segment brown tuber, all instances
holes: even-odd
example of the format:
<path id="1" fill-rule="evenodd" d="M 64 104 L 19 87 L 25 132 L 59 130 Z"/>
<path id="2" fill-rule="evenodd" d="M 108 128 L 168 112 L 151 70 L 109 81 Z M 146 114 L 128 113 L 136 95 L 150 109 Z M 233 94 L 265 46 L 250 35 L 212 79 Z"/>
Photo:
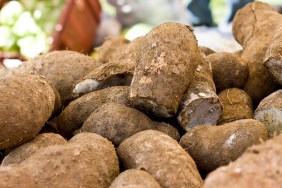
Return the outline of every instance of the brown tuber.
<path id="1" fill-rule="evenodd" d="M 207 60 L 211 63 L 213 78 L 216 88 L 217 92 L 219 92 L 225 89 L 235 87 L 239 88 L 243 88 L 248 79 L 249 73 L 248 67 L 246 63 L 242 61 L 243 60 L 239 57 L 231 53 L 225 52 L 217 52 L 219 53 L 214 53 L 208 56 L 207 55 Z"/>
<path id="2" fill-rule="evenodd" d="M 71 102 L 63 111 L 58 117 L 55 121 L 55 123 L 60 133 L 68 137 L 73 135 L 73 131 L 80 128 L 84 122 L 91 114 L 95 110 L 105 103 L 109 102 L 113 102 L 127 105 L 130 106 L 129 97 L 129 87 L 125 86 L 115 86 L 117 87 L 112 87 L 89 93 L 82 96 Z"/>
<path id="3" fill-rule="evenodd" d="M 198 62 L 202 60 L 202 57 L 199 50 L 196 39 L 190 27 L 182 24 L 167 22 L 154 27 L 144 38 L 137 56 L 137 63 L 131 85 L 130 97 L 135 107 L 143 111 L 150 112 L 156 116 L 168 118 L 176 115 L 179 106 L 182 98 L 189 84 L 192 80 L 194 72 L 197 66 Z"/>
<path id="4" fill-rule="evenodd" d="M 282 135 L 279 136 L 264 143 L 264 144 L 253 146 L 247 149 L 243 155 L 234 162 L 229 164 L 228 166 L 221 167 L 212 172 L 208 176 L 205 180 L 204 188 L 239 188 L 248 188 L 252 187 L 259 188 L 280 188 L 282 184 Z"/>
<path id="5" fill-rule="evenodd" d="M 135 134 L 144 130 L 151 129 L 158 130 L 159 127 L 165 127 L 165 129 L 159 129 L 162 130 L 167 130 L 168 135 L 177 136 L 173 139 L 179 140 L 179 134 L 177 130 L 173 127 L 164 123 L 155 122 L 153 121 L 143 113 L 133 108 L 128 107 L 122 104 L 114 103 L 106 103 L 93 112 L 86 120 L 80 130 L 82 132 L 93 132 L 102 136 L 106 138 L 111 141 L 114 145 L 118 146 L 122 141 L 131 136 Z"/>
<path id="6" fill-rule="evenodd" d="M 0 167 L 0 187 L 40 187 L 44 188 L 53 187 L 68 187 L 72 188 L 81 187 L 89 188 L 96 187 L 107 188 L 119 173 L 119 165 L 114 146 L 106 139 L 94 133 L 82 133 L 75 136 L 65 145 L 55 145 L 40 149 L 20 164 L 15 165 L 3 166 Z"/>
<path id="7" fill-rule="evenodd" d="M 196 127 L 189 131 L 182 137 L 180 141 L 180 145 L 188 152 L 195 161 L 199 169 L 203 170 L 205 172 L 209 172 L 214 170 L 220 166 L 225 165 L 232 161 L 236 160 L 246 149 L 246 148 L 251 146 L 262 142 L 268 138 L 267 133 L 266 127 L 258 121 L 251 119 L 247 119 L 245 120 L 239 120 L 219 126 L 200 126 Z"/>
<path id="8" fill-rule="evenodd" d="M 282 133 L 282 90 L 278 90 L 276 91 L 265 98 L 260 102 L 255 112 L 254 118 L 259 121 L 263 123 L 267 128 L 269 136 L 271 137 L 278 134 Z"/>
<path id="9" fill-rule="evenodd" d="M 119 146 L 117 150 L 118 155 L 123 166 L 127 169 L 131 169 L 131 168 L 144 170 L 148 172 L 157 180 L 161 187 L 165 188 L 170 187 L 187 187 L 200 188 L 203 182 L 195 164 L 195 163 L 188 153 L 186 153 L 182 147 L 173 139 L 167 135 L 158 131 L 152 130 L 147 130 L 136 134 L 123 141 Z"/>
<path id="10" fill-rule="evenodd" d="M 2 166 L 6 166 L 12 164 L 20 164 L 30 156 L 39 150 L 39 149 L 47 147 L 53 145 L 66 144 L 67 142 L 63 137 L 58 134 L 50 133 L 42 133 L 44 134 L 40 134 L 34 138 L 34 139 L 29 142 L 22 145 L 10 151 L 8 155 L 6 155 L 1 164 Z"/>
<path id="11" fill-rule="evenodd" d="M 216 89 L 213 80 L 211 67 L 209 61 L 203 60 L 198 66 L 195 71 L 193 80 L 189 86 L 182 100 L 179 110 L 178 116 L 177 118 L 180 125 L 187 131 L 198 125 L 204 124 L 215 125 L 220 117 L 222 112 L 222 107 L 218 97 L 216 94 Z"/>
<path id="12" fill-rule="evenodd" d="M 218 124 L 222 124 L 230 122 L 241 119 L 252 119 L 253 117 L 253 106 L 252 101 L 249 95 L 243 90 L 236 88 L 229 88 L 231 89 L 226 89 L 220 92 L 218 95 L 222 104 L 223 108 L 222 114 L 218 122 Z"/>
<path id="13" fill-rule="evenodd" d="M 50 117 L 54 110 L 55 102 L 55 95 L 52 87 L 49 81 L 44 78 L 39 76 L 26 74 L 27 75 L 17 75 L 4 79 L 0 79 L 0 145 L 0 149 L 5 149 L 15 147 L 27 142 L 33 139 L 40 131 L 44 125 Z"/>
<path id="14" fill-rule="evenodd" d="M 273 7 L 264 3 L 258 2 L 255 2 L 248 4 L 237 12 L 234 18 L 233 23 L 233 34 L 236 40 L 242 45 L 243 49 L 241 57 L 244 61 L 248 63 L 249 73 L 249 77 L 247 82 L 244 87 L 244 90 L 249 94 L 253 101 L 255 105 L 261 100 L 268 95 L 276 90 L 278 86 L 270 76 L 267 70 L 263 64 L 265 58 L 266 52 L 272 41 L 273 36 L 276 32 L 279 27 L 279 23 L 281 23 L 281 15 L 279 15 Z"/>

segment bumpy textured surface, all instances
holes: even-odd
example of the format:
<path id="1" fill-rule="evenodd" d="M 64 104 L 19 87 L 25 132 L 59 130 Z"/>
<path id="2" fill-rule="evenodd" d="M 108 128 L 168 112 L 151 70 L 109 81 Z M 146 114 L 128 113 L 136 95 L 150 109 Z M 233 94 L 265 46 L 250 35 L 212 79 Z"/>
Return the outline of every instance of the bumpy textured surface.
<path id="1" fill-rule="evenodd" d="M 207 55 L 207 60 L 211 63 L 212 69 L 213 78 L 216 88 L 217 92 L 219 92 L 225 89 L 234 87 L 241 88 L 244 86 L 248 79 L 249 73 L 247 63 L 243 62 L 241 58 L 231 53 L 223 52 L 217 52 L 219 53 L 214 53 L 208 56 Z"/>
<path id="2" fill-rule="evenodd" d="M 130 105 L 129 98 L 129 87 L 125 86 L 115 86 L 117 87 L 112 87 L 86 94 L 79 98 L 71 102 L 63 111 L 60 115 L 57 120 L 57 125 L 59 132 L 63 134 L 68 136 L 72 135 L 72 132 L 81 127 L 84 122 L 90 115 L 94 111 L 99 107 L 105 103 L 109 102 L 113 102 L 128 105 Z"/>
<path id="3" fill-rule="evenodd" d="M 260 143 L 268 138 L 266 128 L 263 124 L 258 121 L 251 119 L 245 120 L 239 120 L 219 126 L 199 126 L 186 133 L 181 139 L 180 144 L 191 156 L 195 161 L 198 167 L 203 170 L 207 172 L 214 170 L 220 166 L 225 165 L 232 161 L 236 159 L 245 151 L 247 147 Z"/>
<path id="4" fill-rule="evenodd" d="M 48 81 L 44 78 L 39 76 L 32 75 L 26 74 L 28 75 L 17 75 L 0 80 L 0 145 L 0 149 L 12 148 L 19 145 L 29 141 L 36 136 L 47 121 L 51 115 L 54 109 L 55 103 L 55 95 L 53 91 L 52 87 Z"/>
<path id="5" fill-rule="evenodd" d="M 130 41 L 126 39 L 122 36 L 116 36 L 114 37 L 109 38 L 99 47 L 98 47 L 94 49 L 98 52 L 98 56 L 97 59 L 99 63 L 107 63 L 112 61 L 118 57 L 126 48 L 130 42 Z"/>
<path id="6" fill-rule="evenodd" d="M 218 94 L 219 97 L 223 108 L 222 114 L 218 122 L 218 124 L 222 124 L 230 122 L 241 119 L 252 119 L 253 117 L 253 106 L 252 101 L 249 95 L 244 91 L 240 89 L 236 88 L 232 88 L 224 90 Z"/>
<path id="7" fill-rule="evenodd" d="M 264 65 L 267 69 L 269 73 L 275 80 L 275 81 L 281 85 L 282 85 L 282 15 L 277 13 L 277 17 L 279 17 L 279 19 L 277 21 L 279 20 L 279 28 L 275 33 L 271 41 L 271 43 L 266 52 L 264 60 Z"/>
<path id="8" fill-rule="evenodd" d="M 182 24 L 168 22 L 159 25 L 152 29 L 144 38 L 137 56 L 137 63 L 131 86 L 130 97 L 136 107 L 142 110 L 151 112 L 157 116 L 166 117 L 171 117 L 176 115 L 179 106 L 184 93 L 192 79 L 195 70 L 199 61 L 201 61 L 202 57 L 198 48 L 196 39 L 190 27 Z"/>
<path id="9" fill-rule="evenodd" d="M 282 90 L 277 90 L 277 91 L 271 94 L 262 100 L 259 104 L 255 112 L 254 118 L 257 120 L 262 122 L 267 127 L 269 136 L 271 137 L 274 135 L 280 134 L 282 131 Z"/>
<path id="10" fill-rule="evenodd" d="M 204 124 L 215 125 L 220 117 L 222 112 L 222 106 L 216 93 L 216 89 L 213 80 L 211 66 L 209 62 L 204 59 L 198 66 L 195 71 L 193 80 L 189 86 L 181 102 L 177 118 L 180 125 L 187 131 L 198 125 Z"/>
<path id="11" fill-rule="evenodd" d="M 282 169 L 282 134 L 277 137 L 272 139 L 261 145 L 253 146 L 247 149 L 245 153 L 239 158 L 235 162 L 231 163 L 227 166 L 222 167 L 209 174 L 205 181 L 204 188 L 243 188 L 255 187 L 258 188 L 280 188 L 282 184 L 282 175 L 281 177 Z"/>
<path id="12" fill-rule="evenodd" d="M 19 165 L 11 165 L 0 168 L 0 179 L 1 177 L 0 187 L 40 187 L 44 188 L 51 187 L 68 187 L 72 188 L 79 187 L 96 187 L 107 188 L 119 173 L 119 168 L 118 159 L 113 145 L 106 139 L 94 133 L 81 133 L 71 139 L 68 144 L 62 145 L 56 145 L 41 149 Z"/>
<path id="13" fill-rule="evenodd" d="M 80 131 L 85 132 L 93 132 L 98 134 L 110 140 L 113 144 L 118 146 L 122 141 L 131 136 L 135 134 L 144 130 L 151 129 L 158 129 L 158 127 L 166 126 L 164 124 L 153 121 L 143 113 L 133 108 L 128 107 L 122 104 L 114 103 L 106 103 L 93 112 L 86 120 L 83 125 Z M 173 134 L 171 135 L 175 135 L 174 133 L 178 131 L 172 127 L 170 129 L 167 125 L 165 130 L 171 130 Z M 167 131 L 168 134 L 171 131 Z"/>
<path id="14" fill-rule="evenodd" d="M 73 86 L 77 81 L 81 79 L 85 76 L 91 71 L 98 67 L 100 64 L 93 58 L 74 51 L 54 51 L 36 57 L 29 60 L 25 62 L 18 68 L 17 72 L 26 73 L 30 73 L 44 76 L 53 83 L 54 87 L 56 88 L 60 95 L 63 105 L 65 105 L 70 102 L 73 98 L 72 94 Z"/>
<path id="15" fill-rule="evenodd" d="M 243 51 L 241 55 L 242 59 L 248 64 L 249 70 L 249 77 L 247 82 L 244 87 L 244 89 L 251 97 L 254 103 L 258 104 L 261 99 L 268 95 L 276 90 L 277 86 L 274 81 L 269 75 L 267 70 L 264 66 L 263 63 L 267 48 L 269 47 L 272 38 L 275 32 L 279 26 L 277 23 L 281 20 L 281 16 L 276 17 L 278 15 L 275 9 L 269 5 L 259 2 L 255 2 L 247 5 L 238 11 L 235 16 L 233 22 L 233 34 L 235 38 L 243 47 Z"/>
<path id="16" fill-rule="evenodd" d="M 21 163 L 30 156 L 39 150 L 39 149 L 47 147 L 53 145 L 57 145 L 66 144 L 67 142 L 63 137 L 58 134 L 50 133 L 42 133 L 44 134 L 40 134 L 34 138 L 34 139 L 29 142 L 22 145 L 12 150 L 3 160 L 1 164 L 2 166 L 6 166 L 12 164 L 19 164 Z"/>
<path id="17" fill-rule="evenodd" d="M 123 172 L 114 180 L 109 188 L 161 188 L 157 181 L 151 175 L 145 171 L 136 169 L 130 169 Z"/>
<path id="18" fill-rule="evenodd" d="M 84 94 L 102 89 L 114 86 L 130 86 L 132 80 L 133 74 L 135 68 L 135 64 L 131 64 L 127 63 L 125 64 L 117 62 L 109 62 L 98 67 L 98 68 L 91 72 L 87 75 L 81 80 L 76 83 L 73 89 L 73 95 L 76 97 L 80 96 Z"/>
<path id="19" fill-rule="evenodd" d="M 147 130 L 141 132 L 134 135 L 122 142 L 118 148 L 117 152 L 120 159 L 123 165 L 127 169 L 133 168 L 144 170 L 148 172 L 157 180 L 161 187 L 167 188 L 168 187 L 183 187 L 200 188 L 203 182 L 195 164 L 195 163 L 188 153 L 186 153 L 182 147 L 173 139 L 167 135 L 158 131 L 152 130 Z"/>

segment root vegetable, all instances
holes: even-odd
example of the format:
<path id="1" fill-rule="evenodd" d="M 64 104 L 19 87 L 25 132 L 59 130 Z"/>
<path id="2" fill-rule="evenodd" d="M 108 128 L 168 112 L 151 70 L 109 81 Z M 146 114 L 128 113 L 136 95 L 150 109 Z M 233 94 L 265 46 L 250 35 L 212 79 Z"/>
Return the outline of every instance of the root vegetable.
<path id="1" fill-rule="evenodd" d="M 117 86 L 130 86 L 132 80 L 133 74 L 136 64 L 136 55 L 140 47 L 143 37 L 139 37 L 128 44 L 122 53 L 114 59 L 107 63 L 102 65 L 90 73 L 81 80 L 77 82 L 73 90 L 73 96 L 80 96 L 86 93 L 92 92 L 98 90 L 108 87 Z"/>
<path id="2" fill-rule="evenodd" d="M 33 139 L 33 140 L 18 147 L 12 150 L 3 160 L 1 164 L 2 166 L 6 166 L 12 164 L 20 164 L 30 156 L 36 152 L 41 148 L 44 148 L 53 145 L 66 144 L 67 142 L 63 137 L 58 134 L 50 133 L 42 133 L 44 134 L 40 134 Z"/>
<path id="3" fill-rule="evenodd" d="M 256 144 L 258 144 L 267 139 L 267 132 L 266 128 L 263 124 L 255 120 L 249 119 L 247 120 L 239 120 L 219 126 L 200 126 L 196 127 L 189 131 L 182 137 L 180 141 L 180 145 L 188 152 L 195 161 L 199 169 L 203 170 L 205 172 L 209 172 L 214 170 L 220 166 L 225 165 L 232 161 L 236 160 L 246 149 L 246 148 Z"/>
<path id="4" fill-rule="evenodd" d="M 144 170 L 148 172 L 157 180 L 161 187 L 192 187 L 196 188 L 202 186 L 202 181 L 201 177 L 193 160 L 176 141 L 167 135 L 158 131 L 152 130 L 147 130 L 136 134 L 127 139 L 122 142 L 118 148 L 117 152 L 123 166 L 127 169 L 131 168 Z"/>
<path id="5" fill-rule="evenodd" d="M 216 88 L 217 92 L 219 92 L 225 89 L 234 87 L 241 88 L 244 86 L 248 79 L 249 73 L 247 63 L 243 62 L 241 58 L 231 53 L 223 52 L 217 52 L 219 53 L 214 53 L 208 56 L 207 57 L 207 61 L 211 62 L 213 78 Z"/>
<path id="6" fill-rule="evenodd" d="M 38 134 L 53 112 L 55 104 L 55 95 L 53 91 L 52 87 L 48 81 L 44 78 L 39 76 L 31 75 L 15 75 L 15 76 L 0 80 L 0 127 L 0 149 L 5 149 L 15 147 L 31 140 Z"/>
<path id="7" fill-rule="evenodd" d="M 266 142 L 266 143 L 248 148 L 244 154 L 234 162 L 229 164 L 228 166 L 221 167 L 209 174 L 205 181 L 204 188 L 235 188 L 239 187 L 244 188 L 254 187 L 259 188 L 277 188 L 281 187 L 282 183 L 281 172 L 282 174 L 282 135 L 279 136 Z"/>
<path id="8" fill-rule="evenodd" d="M 96 52 L 97 50 L 98 55 L 97 59 L 99 63 L 103 64 L 104 63 L 108 63 L 108 62 L 113 60 L 121 54 L 125 49 L 130 42 L 130 41 L 126 39 L 122 36 L 117 36 L 109 38 L 99 47 L 95 48 Z"/>
<path id="9" fill-rule="evenodd" d="M 56 125 L 60 133 L 68 137 L 70 137 L 75 130 L 80 128 L 83 124 L 85 120 L 89 117 L 91 113 L 105 103 L 110 102 L 114 102 L 127 105 L 130 105 L 129 98 L 129 87 L 125 86 L 117 86 L 115 87 L 106 88 L 101 90 L 86 94 L 79 98 L 71 102 L 63 111 L 59 116 L 55 122 Z"/>
<path id="10" fill-rule="evenodd" d="M 70 101 L 74 99 L 72 95 L 73 86 L 74 84 L 100 65 L 100 63 L 96 62 L 94 58 L 72 51 L 54 51 L 36 57 L 25 62 L 20 66 L 16 72 L 25 73 L 30 73 L 44 76 L 53 83 L 54 87 L 56 88 L 60 95 L 63 105 L 67 105 Z"/>
<path id="11" fill-rule="evenodd" d="M 144 130 L 151 129 L 156 129 L 165 125 L 161 123 L 154 122 L 143 113 L 133 108 L 128 107 L 124 105 L 116 103 L 106 103 L 93 112 L 87 119 L 84 123 L 80 131 L 83 132 L 93 132 L 102 136 L 106 138 L 111 141 L 114 145 L 118 146 L 122 141 L 131 136 L 135 134 Z M 168 133 L 172 132 L 172 136 L 176 134 L 174 133 L 178 133 L 176 129 L 170 126 L 170 127 L 166 126 L 164 130 L 169 130 Z M 179 134 L 178 134 L 176 139 L 179 138 Z"/>
<path id="12" fill-rule="evenodd" d="M 218 96 L 216 95 L 216 91 L 212 76 L 212 72 L 211 67 L 209 62 L 203 60 L 198 66 L 194 74 L 194 78 L 187 90 L 182 100 L 178 115 L 178 121 L 182 128 L 187 131 L 194 127 L 198 125 L 204 124 L 215 125 L 220 117 L 221 116 L 222 108 Z"/>
<path id="13" fill-rule="evenodd" d="M 258 2 L 254 2 L 249 4 L 248 4 L 237 12 L 234 18 L 233 23 L 233 34 L 235 38 L 243 47 L 243 51 L 241 57 L 244 61 L 248 63 L 249 73 L 249 77 L 247 82 L 244 87 L 244 89 L 251 97 L 255 105 L 259 103 L 259 101 L 271 93 L 275 91 L 278 86 L 270 76 L 267 70 L 264 66 L 263 63 L 267 48 L 268 48 L 275 32 L 279 26 L 277 23 L 281 22 L 281 16 L 279 16 L 274 8 L 264 3 Z"/>
<path id="14" fill-rule="evenodd" d="M 255 116 L 254 114 L 255 119 L 263 123 L 267 128 L 269 136 L 271 137 L 275 135 L 280 134 L 282 131 L 282 90 L 277 90 L 277 91 L 271 94 L 262 100 L 255 111 Z"/>
<path id="15" fill-rule="evenodd" d="M 131 84 L 130 97 L 134 105 L 138 108 L 147 112 L 152 112 L 154 115 L 168 118 L 176 115 L 179 106 L 182 98 L 187 88 L 193 77 L 193 74 L 197 66 L 198 62 L 202 60 L 202 57 L 198 48 L 196 39 L 190 27 L 182 24 L 168 22 L 159 25 L 152 29 L 144 38 L 137 56 L 137 63 L 132 82 Z"/>
<path id="16" fill-rule="evenodd" d="M 236 88 L 229 88 L 231 89 L 226 89 L 219 93 L 219 97 L 223 108 L 222 114 L 218 122 L 218 124 L 222 124 L 231 122 L 236 120 L 243 119 L 252 119 L 253 117 L 253 108 L 252 101 L 249 95 L 244 91 L 240 89 Z"/>
<path id="17" fill-rule="evenodd" d="M 119 173 L 118 159 L 113 145 L 106 139 L 94 133 L 81 133 L 72 138 L 66 145 L 55 145 L 40 149 L 40 150 L 32 155 L 21 164 L 5 166 L 0 167 L 0 187 L 47 187 L 68 187 L 72 188 L 79 187 L 96 187 L 107 188 Z"/>

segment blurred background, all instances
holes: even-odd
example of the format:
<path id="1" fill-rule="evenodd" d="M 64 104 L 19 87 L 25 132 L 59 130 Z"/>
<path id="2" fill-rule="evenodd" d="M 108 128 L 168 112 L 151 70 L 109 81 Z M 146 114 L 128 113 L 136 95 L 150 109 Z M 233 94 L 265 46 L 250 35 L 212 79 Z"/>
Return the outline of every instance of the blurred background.
<path id="1" fill-rule="evenodd" d="M 235 51 L 240 50 L 240 47 L 233 38 L 231 30 L 232 26 L 232 17 L 238 8 L 252 1 L 246 0 L 139 0 L 54 0 L 50 1 L 46 0 L 0 0 L 0 61 L 4 62 L 4 59 L 19 59 L 23 60 L 51 50 L 59 50 L 66 49 L 73 50 L 88 54 L 95 54 L 95 48 L 103 43 L 106 38 L 111 36 L 122 35 L 131 40 L 139 36 L 145 35 L 151 28 L 160 23 L 167 21 L 173 21 L 187 24 L 193 26 L 195 31 L 196 36 L 200 45 L 206 46 L 216 51 Z M 282 7 L 282 0 L 260 0 L 274 6 L 278 9 Z"/>

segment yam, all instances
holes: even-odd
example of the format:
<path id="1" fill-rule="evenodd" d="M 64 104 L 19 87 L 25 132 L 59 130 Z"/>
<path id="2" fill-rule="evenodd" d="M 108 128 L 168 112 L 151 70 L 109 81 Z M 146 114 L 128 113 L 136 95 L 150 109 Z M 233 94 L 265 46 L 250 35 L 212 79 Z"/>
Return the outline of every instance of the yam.
<path id="1" fill-rule="evenodd" d="M 266 128 L 263 124 L 258 121 L 250 119 L 244 120 L 239 120 L 219 126 L 198 126 L 189 131 L 182 137 L 180 141 L 180 145 L 188 152 L 195 161 L 199 169 L 203 170 L 205 172 L 209 172 L 214 170 L 220 166 L 226 165 L 230 162 L 235 160 L 242 155 L 246 148 L 256 144 L 260 143 L 268 138 Z"/>
<path id="2" fill-rule="evenodd" d="M 159 129 L 157 128 L 165 125 L 155 122 L 154 122 L 143 113 L 133 108 L 128 107 L 122 104 L 114 103 L 106 103 L 93 112 L 86 120 L 83 125 L 80 131 L 83 132 L 93 132 L 102 136 L 106 138 L 111 141 L 114 145 L 118 146 L 122 141 L 131 136 L 135 134 L 144 130 L 151 129 Z M 172 130 L 172 134 L 178 131 L 175 129 L 166 127 L 166 130 Z M 179 139 L 179 133 L 177 137 Z"/>
<path id="3" fill-rule="evenodd" d="M 114 102 L 127 105 L 130 105 L 129 98 L 129 87 L 125 86 L 116 86 L 114 87 L 106 88 L 98 91 L 86 94 L 79 98 L 71 102 L 63 111 L 58 117 L 55 122 L 56 125 L 60 133 L 68 137 L 72 135 L 72 132 L 81 127 L 86 119 L 89 117 L 92 112 L 105 103 L 110 102 Z"/>
<path id="4" fill-rule="evenodd" d="M 269 136 L 270 137 L 272 137 L 281 133 L 282 131 L 282 90 L 280 89 L 271 94 L 262 100 L 259 104 L 255 112 L 254 118 L 259 121 L 263 123 L 267 128 Z"/>
<path id="5" fill-rule="evenodd" d="M 150 112 L 156 116 L 168 118 L 175 116 L 184 94 L 193 77 L 193 74 L 197 66 L 198 62 L 202 60 L 202 57 L 199 50 L 196 39 L 191 28 L 188 26 L 177 23 L 167 22 L 154 27 L 144 38 L 137 56 L 137 63 L 131 85 L 130 97 L 135 107 L 143 111 Z"/>
<path id="6" fill-rule="evenodd" d="M 234 162 L 229 164 L 228 166 L 221 167 L 209 174 L 205 181 L 204 188 L 238 188 L 236 187 L 245 188 L 253 187 L 260 188 L 277 188 L 281 187 L 282 183 L 282 175 L 281 177 L 282 169 L 282 134 L 277 137 L 268 141 L 263 144 L 253 146 L 247 149 L 243 155 Z"/>
<path id="7" fill-rule="evenodd" d="M 5 149 L 15 147 L 27 142 L 34 138 L 38 134 L 53 112 L 55 104 L 55 95 L 53 91 L 52 87 L 48 81 L 44 78 L 39 76 L 26 74 L 28 75 L 17 75 L 4 79 L 0 79 L 0 149 Z"/>
<path id="8" fill-rule="evenodd" d="M 282 15 L 277 13 L 277 17 L 279 17 L 279 22 L 277 19 L 277 24 L 279 24 L 279 28 L 275 31 L 275 33 L 272 38 L 269 46 L 266 52 L 264 59 L 264 66 L 267 68 L 268 72 L 276 82 L 282 85 L 282 23 L 281 18 L 282 20 Z"/>
<path id="9" fill-rule="evenodd" d="M 225 52 L 217 52 L 219 53 L 214 53 L 208 56 L 207 55 L 207 60 L 211 63 L 213 78 L 216 88 L 217 92 L 219 92 L 225 89 L 232 88 L 232 87 L 243 88 L 248 79 L 249 73 L 247 63 L 243 62 L 241 58 L 231 53 Z"/>
<path id="10" fill-rule="evenodd" d="M 229 88 L 231 89 L 226 89 L 222 91 L 218 95 L 222 105 L 223 109 L 222 114 L 218 122 L 218 124 L 222 124 L 231 122 L 236 120 L 243 119 L 252 119 L 253 117 L 253 106 L 252 101 L 249 95 L 243 90 L 236 88 Z"/>
<path id="11" fill-rule="evenodd" d="M 233 27 L 232 27 L 234 38 L 243 46 L 243 51 L 241 57 L 244 61 L 248 63 L 249 73 L 249 77 L 243 89 L 249 94 L 252 99 L 254 104 L 256 105 L 265 97 L 275 91 L 278 86 L 270 76 L 266 68 L 264 67 L 263 62 L 265 57 L 266 51 L 270 44 L 273 36 L 278 26 L 277 23 L 281 21 L 281 16 L 276 16 L 278 15 L 275 9 L 269 5 L 259 2 L 255 2 L 248 4 L 237 12 L 233 20 Z"/>
<path id="12" fill-rule="evenodd" d="M 122 53 L 130 42 L 130 41 L 125 38 L 122 36 L 114 36 L 106 39 L 104 43 L 100 46 L 96 48 L 95 49 L 95 50 L 98 54 L 97 61 L 101 64 L 108 63 L 108 62 L 113 60 Z"/>
<path id="13" fill-rule="evenodd" d="M 0 187 L 40 187 L 44 188 L 53 187 L 68 187 L 72 188 L 79 187 L 96 187 L 107 188 L 119 173 L 119 168 L 118 159 L 113 144 L 106 139 L 94 133 L 81 133 L 72 138 L 66 145 L 55 145 L 40 149 L 40 150 L 32 155 L 20 164 L 16 165 L 2 166 L 0 168 Z"/>
<path id="14" fill-rule="evenodd" d="M 76 97 L 82 96 L 84 94 L 102 89 L 109 87 L 116 86 L 130 86 L 132 79 L 135 66 L 134 64 L 128 64 L 130 63 L 125 64 L 112 62 L 109 62 L 98 67 L 98 68 L 91 72 L 87 75 L 81 80 L 76 83 L 74 88 L 73 91 L 73 96 Z"/>
<path id="15" fill-rule="evenodd" d="M 30 156 L 36 152 L 41 148 L 44 148 L 53 145 L 66 144 L 67 142 L 63 137 L 58 134 L 50 133 L 42 133 L 44 134 L 40 134 L 34 138 L 34 139 L 29 142 L 22 145 L 10 151 L 8 155 L 6 155 L 1 164 L 2 166 L 6 166 L 12 164 L 20 164 Z"/>
<path id="16" fill-rule="evenodd" d="M 119 146 L 117 150 L 118 155 L 123 166 L 127 169 L 131 169 L 131 168 L 144 170 L 151 174 L 158 182 L 162 188 L 172 187 L 191 187 L 196 188 L 202 186 L 203 182 L 195 164 L 195 163 L 188 153 L 186 153 L 182 147 L 173 139 L 167 135 L 158 131 L 154 130 L 147 130 L 136 134 L 123 141 Z"/>
<path id="17" fill-rule="evenodd" d="M 63 105 L 67 105 L 71 101 L 74 99 L 72 95 L 73 86 L 74 84 L 100 65 L 94 58 L 87 56 L 77 52 L 71 51 L 55 51 L 40 55 L 25 62 L 18 68 L 17 72 L 24 73 L 30 73 L 44 76 L 53 83 L 54 87 L 56 88 L 60 95 Z"/>
<path id="18" fill-rule="evenodd" d="M 205 60 L 203 60 L 198 66 L 194 74 L 193 80 L 189 86 L 182 100 L 177 118 L 179 123 L 183 129 L 187 131 L 198 125 L 204 124 L 215 125 L 220 117 L 221 116 L 222 108 L 221 104 L 217 95 L 215 85 L 213 81 L 211 68 L 210 63 Z"/>
<path id="19" fill-rule="evenodd" d="M 138 51 L 143 38 L 144 37 L 139 37 L 128 44 L 127 46 L 121 54 L 107 63 L 102 65 L 90 73 L 81 80 L 77 82 L 73 90 L 73 96 L 80 96 L 86 93 L 92 92 L 98 90 L 108 87 L 117 86 L 130 86 L 132 80 L 133 74 L 136 64 L 136 55 Z"/>
<path id="20" fill-rule="evenodd" d="M 145 171 L 136 169 L 130 169 L 121 173 L 112 183 L 109 188 L 161 188 L 157 181 L 151 175 Z"/>

